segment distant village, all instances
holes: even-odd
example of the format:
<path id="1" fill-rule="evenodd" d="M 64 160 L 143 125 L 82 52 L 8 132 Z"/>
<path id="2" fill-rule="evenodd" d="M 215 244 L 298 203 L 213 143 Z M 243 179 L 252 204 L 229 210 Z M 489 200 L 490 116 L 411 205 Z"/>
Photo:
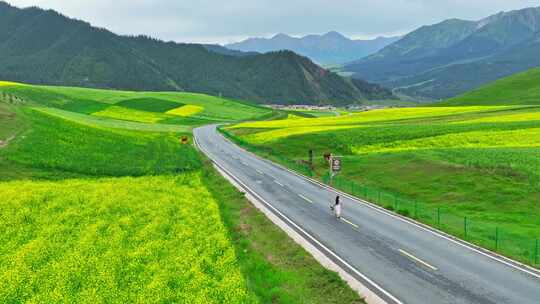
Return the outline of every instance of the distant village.
<path id="1" fill-rule="evenodd" d="M 377 105 L 350 105 L 343 107 L 337 107 L 330 105 L 287 105 L 269 104 L 268 107 L 279 110 L 290 110 L 313 111 L 336 111 L 340 109 L 345 109 L 351 111 L 367 111 L 371 110 L 387 108 L 389 106 Z"/>

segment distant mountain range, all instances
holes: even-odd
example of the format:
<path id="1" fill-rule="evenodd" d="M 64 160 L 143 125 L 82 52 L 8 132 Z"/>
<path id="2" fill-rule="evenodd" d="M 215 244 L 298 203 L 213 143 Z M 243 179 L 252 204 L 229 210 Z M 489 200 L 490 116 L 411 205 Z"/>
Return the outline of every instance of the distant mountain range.
<path id="1" fill-rule="evenodd" d="M 266 103 L 324 103 L 345 104 L 367 99 L 383 99 L 391 96 L 391 92 L 377 85 L 372 85 L 364 81 L 345 79 L 318 66 L 309 59 L 288 51 L 265 54 L 244 54 L 216 46 L 167 42 L 141 36 L 137 37 L 119 36 L 104 29 L 96 28 L 85 22 L 68 18 L 54 11 L 35 8 L 20 9 L 0 1 L 0 79 L 38 84 L 62 85 L 135 90 L 167 90 L 199 92 Z"/>
<path id="2" fill-rule="evenodd" d="M 261 38 L 252 38 L 236 43 L 226 45 L 227 48 L 246 52 L 256 52 L 263 53 L 281 50 L 290 50 L 308 57 L 317 63 L 326 65 L 335 64 L 340 64 L 360 59 L 376 52 L 388 45 L 398 40 L 401 37 L 381 37 L 371 40 L 352 40 L 337 32 L 333 31 L 323 35 L 310 35 L 299 38 L 292 37 L 285 34 L 279 34 L 269 39 Z"/>
<path id="3" fill-rule="evenodd" d="M 455 19 L 447 20 L 438 24 L 422 27 L 410 33 L 400 40 L 365 58 L 345 66 L 344 71 L 355 73 L 353 77 L 360 77 L 393 88 L 398 92 L 411 96 L 424 96 L 436 99 L 452 97 L 497 79 L 540 65 L 540 8 L 528 8 L 509 12 L 503 12 L 478 21 L 470 21 Z"/>

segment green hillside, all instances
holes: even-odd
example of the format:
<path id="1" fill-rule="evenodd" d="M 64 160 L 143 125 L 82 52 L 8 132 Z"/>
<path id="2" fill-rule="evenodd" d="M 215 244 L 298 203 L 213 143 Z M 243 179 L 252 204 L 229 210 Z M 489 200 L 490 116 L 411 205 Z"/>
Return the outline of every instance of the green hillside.
<path id="1" fill-rule="evenodd" d="M 43 112 L 81 123 L 132 129 L 139 123 L 151 123 L 144 125 L 138 124 L 141 128 L 162 129 L 166 131 L 174 130 L 187 131 L 194 126 L 218 122 L 248 120 L 271 114 L 273 110 L 239 101 L 202 94 L 178 92 L 138 92 L 92 89 L 72 87 L 36 86 L 10 82 L 0 81 L 0 98 L 9 103 L 20 104 L 39 109 Z M 197 108 L 196 112 L 181 110 L 186 108 L 190 109 Z"/>
<path id="2" fill-rule="evenodd" d="M 214 170 L 211 164 L 190 144 L 181 144 L 177 138 L 190 135 L 194 125 L 259 117 L 274 113 L 268 109 L 201 94 L 127 92 L 56 87 L 43 87 L 0 82 L 0 258 L 0 303 L 149 303 L 362 303 L 358 296 L 335 273 L 325 270 L 305 251 L 275 226 Z M 194 114 L 186 117 L 168 117 L 171 109 L 183 115 Z M 95 116 L 95 112 L 122 116 L 120 117 Z"/>
<path id="3" fill-rule="evenodd" d="M 529 105 L 536 105 L 540 104 L 540 68 L 535 68 L 527 71 L 504 78 L 482 87 L 441 103 L 439 105 Z"/>

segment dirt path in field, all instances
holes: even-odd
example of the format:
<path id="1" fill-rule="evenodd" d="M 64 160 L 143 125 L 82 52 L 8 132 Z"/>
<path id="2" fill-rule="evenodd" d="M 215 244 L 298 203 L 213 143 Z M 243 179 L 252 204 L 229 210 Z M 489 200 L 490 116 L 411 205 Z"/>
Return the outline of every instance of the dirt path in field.
<path id="1" fill-rule="evenodd" d="M 0 140 L 0 149 L 5 148 L 9 143 L 11 141 L 16 138 L 14 137 L 16 136 L 12 136 L 10 137 L 5 140 Z"/>

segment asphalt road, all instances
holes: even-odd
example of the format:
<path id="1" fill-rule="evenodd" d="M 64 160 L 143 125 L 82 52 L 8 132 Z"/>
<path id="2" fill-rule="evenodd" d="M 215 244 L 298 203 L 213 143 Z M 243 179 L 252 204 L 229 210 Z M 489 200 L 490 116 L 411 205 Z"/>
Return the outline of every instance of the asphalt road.
<path id="1" fill-rule="evenodd" d="M 535 271 L 479 251 L 379 209 L 351 198 L 342 197 L 344 220 L 337 220 L 328 207 L 337 194 L 332 190 L 294 174 L 266 160 L 261 159 L 239 148 L 227 140 L 215 130 L 215 126 L 206 126 L 193 130 L 198 144 L 206 155 L 243 185 L 246 189 L 271 206 L 273 211 L 281 217 L 291 221 L 293 227 L 352 275 L 389 303 L 424 303 L 429 304 L 444 303 L 453 304 L 462 303 L 489 304 L 493 303 L 540 304 L 540 275 Z"/>

